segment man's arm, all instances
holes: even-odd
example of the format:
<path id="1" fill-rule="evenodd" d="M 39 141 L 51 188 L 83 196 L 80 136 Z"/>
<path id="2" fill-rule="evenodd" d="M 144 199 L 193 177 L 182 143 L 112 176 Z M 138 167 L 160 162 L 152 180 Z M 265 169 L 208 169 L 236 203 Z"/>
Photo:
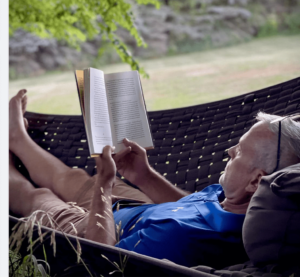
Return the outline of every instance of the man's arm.
<path id="1" fill-rule="evenodd" d="M 177 188 L 168 181 L 162 176 L 153 169 L 149 165 L 147 157 L 146 150 L 134 142 L 124 139 L 123 142 L 126 147 L 125 149 L 114 156 L 114 159 L 116 163 L 117 169 L 119 173 L 132 183 L 139 187 L 154 203 L 174 202 L 189 194 L 189 193 Z"/>
<path id="2" fill-rule="evenodd" d="M 152 168 L 149 165 L 149 171 L 146 175 L 140 174 L 139 180 L 135 183 L 153 202 L 158 204 L 168 202 L 174 202 L 189 194 L 190 193 L 177 188 Z"/>
<path id="3" fill-rule="evenodd" d="M 112 211 L 112 203 L 111 201 L 112 189 L 115 178 L 116 170 L 115 164 L 111 156 L 111 146 L 106 146 L 101 157 L 95 159 L 97 166 L 97 179 L 94 190 L 94 193 L 91 206 L 90 211 L 89 219 L 86 231 L 85 238 L 98 242 L 110 245 L 115 245 L 116 241 L 115 230 L 115 226 L 114 219 Z"/>

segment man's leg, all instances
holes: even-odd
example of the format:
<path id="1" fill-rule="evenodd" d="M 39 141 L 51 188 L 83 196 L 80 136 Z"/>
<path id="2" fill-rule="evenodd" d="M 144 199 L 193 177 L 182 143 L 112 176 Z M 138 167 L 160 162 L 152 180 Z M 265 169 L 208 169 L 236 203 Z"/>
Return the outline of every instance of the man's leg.
<path id="1" fill-rule="evenodd" d="M 43 188 L 48 188 L 59 197 L 66 202 L 77 202 L 79 197 L 84 195 L 83 200 L 85 203 L 84 207 L 88 207 L 92 196 L 91 191 L 96 176 L 92 177 L 83 170 L 70 168 L 63 163 L 58 159 L 37 145 L 29 136 L 26 130 L 27 121 L 23 116 L 25 112 L 27 103 L 27 97 L 24 90 L 20 90 L 16 96 L 11 99 L 9 109 L 9 127 L 10 143 L 9 147 L 12 152 L 21 159 L 28 171 L 32 180 L 38 185 Z M 119 179 L 116 179 L 116 184 L 113 190 L 113 194 L 118 199 L 132 199 L 147 203 L 153 203 L 144 193 L 129 186 Z"/>
<path id="2" fill-rule="evenodd" d="M 29 172 L 30 176 L 35 183 L 41 187 L 50 189 L 52 191 L 63 200 L 67 202 L 74 201 L 77 192 L 87 180 L 91 178 L 83 169 L 72 169 L 67 166 L 58 159 L 37 145 L 29 136 L 25 128 L 23 115 L 26 109 L 27 100 L 26 91 L 21 89 L 18 94 L 11 99 L 9 105 L 9 147 L 10 151 L 20 158 Z"/>
<path id="3" fill-rule="evenodd" d="M 45 203 L 45 199 L 49 200 L 58 199 L 49 189 L 43 188 L 34 188 L 32 184 L 18 171 L 14 165 L 11 152 L 9 154 L 9 204 L 10 210 L 16 214 L 26 217 L 30 215 L 34 211 L 40 209 L 41 203 Z"/>
<path id="4" fill-rule="evenodd" d="M 82 209 L 68 204 L 60 199 L 50 190 L 46 188 L 35 188 L 15 167 L 12 160 L 12 155 L 10 152 L 9 157 L 9 206 L 11 211 L 23 217 L 29 217 L 35 210 L 43 211 L 38 214 L 36 219 L 40 219 L 44 212 L 48 214 L 53 222 L 53 220 L 55 221 L 54 228 L 69 234 L 83 237 L 85 232 L 89 215 L 88 211 Z M 42 224 L 48 227 L 53 227 L 47 216 L 44 216 Z M 70 222 L 74 224 L 77 233 L 76 234 Z"/>

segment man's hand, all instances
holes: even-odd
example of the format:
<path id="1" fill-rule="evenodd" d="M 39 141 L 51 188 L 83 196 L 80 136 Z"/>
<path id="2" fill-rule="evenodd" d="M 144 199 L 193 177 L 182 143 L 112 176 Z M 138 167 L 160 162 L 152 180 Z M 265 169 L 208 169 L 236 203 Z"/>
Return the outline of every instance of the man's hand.
<path id="1" fill-rule="evenodd" d="M 133 184 L 138 185 L 141 181 L 143 179 L 147 178 L 151 173 L 151 169 L 147 157 L 146 150 L 140 146 L 135 142 L 130 141 L 124 138 L 123 143 L 126 148 L 115 155 L 113 158 L 116 164 L 118 172 Z"/>
<path id="2" fill-rule="evenodd" d="M 97 167 L 97 180 L 94 189 L 94 193 L 90 209 L 88 224 L 86 230 L 85 238 L 110 245 L 114 245 L 116 243 L 114 218 L 113 217 L 111 197 L 112 197 L 112 188 L 114 183 L 116 171 L 116 166 L 114 161 L 112 157 L 112 152 L 113 148 L 110 146 L 105 146 L 103 150 L 103 154 L 96 158 L 95 159 Z"/>
<path id="3" fill-rule="evenodd" d="M 112 147 L 108 145 L 104 147 L 103 152 L 100 156 L 95 158 L 97 169 L 98 179 L 101 180 L 101 183 L 110 183 L 114 181 L 115 180 L 116 170 L 116 166 L 114 161 L 112 157 L 112 153 L 113 149 Z"/>

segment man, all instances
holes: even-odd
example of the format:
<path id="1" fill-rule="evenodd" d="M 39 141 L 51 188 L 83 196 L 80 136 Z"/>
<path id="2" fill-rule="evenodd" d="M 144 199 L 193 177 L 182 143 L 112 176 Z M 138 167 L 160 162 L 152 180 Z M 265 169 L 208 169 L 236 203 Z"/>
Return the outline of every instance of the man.
<path id="1" fill-rule="evenodd" d="M 27 103 L 26 90 L 21 90 L 10 102 L 9 117 L 10 151 L 21 159 L 28 170 L 31 178 L 40 188 L 34 188 L 31 183 L 20 174 L 14 166 L 10 155 L 10 208 L 13 212 L 28 217 L 34 210 L 42 210 L 51 214 L 66 233 L 75 234 L 70 223 L 73 223 L 79 236 L 110 245 L 114 245 L 158 258 L 165 258 L 182 265 L 189 266 L 200 264 L 216 267 L 222 267 L 245 260 L 241 236 L 242 225 L 248 204 L 262 177 L 272 172 L 271 166 L 275 169 L 276 161 L 277 137 L 270 127 L 270 120 L 279 117 L 260 114 L 257 118 L 261 121 L 254 125 L 240 140 L 238 144 L 227 151 L 231 158 L 220 180 L 221 185 L 212 185 L 199 192 L 190 195 L 174 186 L 149 166 L 146 153 L 138 144 L 124 139 L 125 149 L 112 157 L 113 147 L 106 146 L 101 157 L 96 158 L 97 175 L 91 177 L 83 170 L 70 168 L 34 143 L 26 132 L 27 121 L 23 117 Z M 282 128 L 282 137 L 292 143 L 284 148 L 279 168 L 285 167 L 300 161 L 300 150 L 292 142 L 299 140 L 299 124 L 287 118 L 292 130 L 296 128 L 298 133 L 285 134 L 286 128 Z M 137 190 L 128 186 L 115 176 L 117 171 L 141 190 Z M 49 223 L 44 217 L 43 224 L 49 227 Z M 116 237 L 115 230 L 115 223 L 118 224 Z"/>

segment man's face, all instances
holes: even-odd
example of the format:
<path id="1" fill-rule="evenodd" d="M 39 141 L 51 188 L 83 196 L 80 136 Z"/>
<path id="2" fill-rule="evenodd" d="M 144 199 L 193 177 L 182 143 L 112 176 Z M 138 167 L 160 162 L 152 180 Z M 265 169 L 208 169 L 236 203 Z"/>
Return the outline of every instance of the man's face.
<path id="1" fill-rule="evenodd" d="M 255 179 L 258 172 L 255 168 L 255 162 L 257 155 L 258 151 L 262 151 L 262 140 L 270 138 L 271 135 L 269 130 L 260 122 L 253 126 L 250 130 L 241 137 L 238 144 L 230 148 L 228 152 L 230 159 L 227 164 L 223 175 L 221 175 L 219 181 L 223 188 L 226 198 L 231 200 L 237 204 L 243 203 L 246 198 L 252 193 L 251 188 L 249 186 Z"/>

